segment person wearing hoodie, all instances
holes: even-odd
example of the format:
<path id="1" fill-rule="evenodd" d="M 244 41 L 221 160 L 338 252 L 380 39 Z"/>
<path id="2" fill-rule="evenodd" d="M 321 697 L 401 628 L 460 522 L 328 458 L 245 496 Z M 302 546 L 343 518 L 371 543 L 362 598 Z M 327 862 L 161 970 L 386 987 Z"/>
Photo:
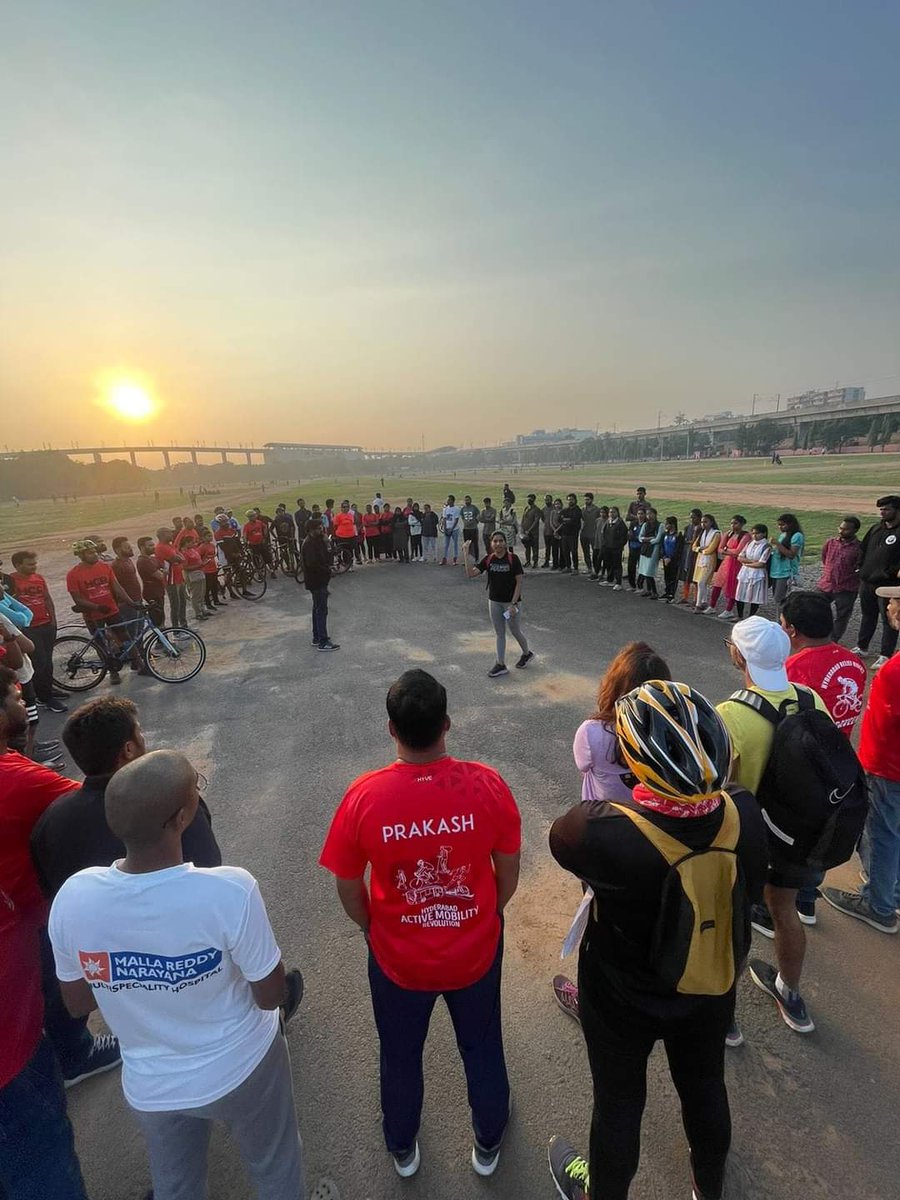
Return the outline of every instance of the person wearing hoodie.
<path id="1" fill-rule="evenodd" d="M 595 541 L 598 522 L 600 518 L 600 510 L 594 503 L 594 494 L 587 491 L 584 495 L 585 502 L 582 512 L 582 519 L 580 533 L 580 542 L 586 570 L 590 579 L 596 581 L 599 577 L 599 562 L 595 552 Z"/>
<path id="2" fill-rule="evenodd" d="M 542 512 L 536 505 L 536 494 L 528 494 L 526 505 L 522 513 L 520 524 L 520 533 L 525 552 L 524 566 L 538 568 L 539 541 Z"/>

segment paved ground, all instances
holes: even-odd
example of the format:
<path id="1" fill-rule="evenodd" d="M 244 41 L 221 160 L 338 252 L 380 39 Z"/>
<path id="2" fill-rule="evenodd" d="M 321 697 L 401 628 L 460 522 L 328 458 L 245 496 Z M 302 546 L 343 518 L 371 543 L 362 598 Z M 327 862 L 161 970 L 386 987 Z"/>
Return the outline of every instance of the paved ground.
<path id="1" fill-rule="evenodd" d="M 721 625 L 572 579 L 537 572 L 526 584 L 525 624 L 538 658 L 530 669 L 491 683 L 484 675 L 494 659 L 483 587 L 450 569 L 386 564 L 354 572 L 333 584 L 331 630 L 343 649 L 327 656 L 309 648 L 309 600 L 292 580 L 277 580 L 262 604 L 236 603 L 205 626 L 211 654 L 202 676 L 183 688 L 128 677 L 121 691 L 139 702 L 150 745 L 181 747 L 210 778 L 208 797 L 226 859 L 257 874 L 286 958 L 307 976 L 307 1000 L 289 1035 L 310 1181 L 331 1175 L 345 1200 L 470 1200 L 490 1194 L 534 1200 L 554 1195 L 544 1161 L 547 1137 L 558 1131 L 585 1147 L 590 1115 L 589 1073 L 578 1028 L 557 1011 L 547 982 L 559 966 L 559 945 L 579 896 L 578 885 L 555 867 L 546 848 L 548 823 L 580 795 L 570 750 L 572 732 L 590 707 L 598 675 L 622 642 L 643 636 L 668 658 L 674 672 L 718 699 L 739 683 L 727 659 Z M 427 1058 L 421 1172 L 413 1181 L 399 1181 L 380 1142 L 376 1044 L 365 982 L 363 941 L 339 910 L 331 879 L 315 865 L 325 829 L 345 786 L 356 774 L 392 758 L 383 704 L 386 685 L 410 664 L 423 664 L 447 684 L 451 700 L 453 754 L 484 759 L 501 770 L 519 800 L 525 824 L 521 888 L 509 907 L 505 983 L 505 1032 L 516 1108 L 498 1172 L 490 1182 L 476 1178 L 468 1164 L 470 1140 L 462 1075 L 443 1010 L 436 1013 Z M 900 1105 L 900 1045 L 896 1017 L 900 939 L 887 939 L 821 905 L 819 927 L 811 932 L 804 989 L 819 1031 L 801 1039 L 780 1022 L 772 1004 L 748 982 L 741 983 L 738 1007 L 748 1043 L 727 1059 L 736 1134 L 729 1173 L 729 1200 L 886 1200 L 897 1195 L 900 1148 L 891 1130 Z M 149 1184 L 145 1157 L 113 1073 L 76 1088 L 69 1096 L 80 1152 L 92 1200 L 136 1200 Z M 653 1056 L 641 1169 L 632 1193 L 636 1200 L 670 1200 L 690 1194 L 686 1145 L 662 1054 Z M 238 1200 L 251 1194 L 231 1147 L 217 1137 L 211 1155 L 211 1195 L 218 1200 Z M 45 562 L 49 578 L 58 578 L 69 561 Z M 770 958 L 772 944 L 760 939 L 755 950 Z M 851 884 L 849 866 L 834 876 Z"/>

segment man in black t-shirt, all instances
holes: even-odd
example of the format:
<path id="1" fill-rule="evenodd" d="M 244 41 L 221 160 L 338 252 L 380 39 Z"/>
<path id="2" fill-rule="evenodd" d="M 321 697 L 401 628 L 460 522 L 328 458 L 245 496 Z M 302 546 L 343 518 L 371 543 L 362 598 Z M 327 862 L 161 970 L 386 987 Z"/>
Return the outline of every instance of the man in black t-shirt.
<path id="1" fill-rule="evenodd" d="M 768 862 L 766 834 L 759 807 L 750 793 L 736 789 L 724 794 L 731 758 L 730 738 L 720 716 L 704 697 L 683 684 L 652 680 L 623 697 L 615 705 L 618 748 L 636 781 L 632 801 L 579 803 L 554 822 L 550 834 L 550 850 L 560 865 L 592 889 L 579 956 L 578 1008 L 593 1078 L 594 1109 L 590 1143 L 590 1167 L 561 1137 L 550 1140 L 549 1163 L 560 1194 L 568 1200 L 587 1200 L 590 1174 L 603 1181 L 602 1195 L 625 1197 L 638 1166 L 647 1061 L 656 1041 L 663 1040 L 689 1138 L 695 1200 L 720 1200 L 731 1130 L 724 1070 L 725 1039 L 733 1020 L 736 981 L 750 942 L 750 903 L 761 898 Z M 655 943 L 664 899 L 672 900 L 673 871 L 658 845 L 660 836 L 668 840 L 668 853 L 711 851 L 711 871 L 694 876 L 702 922 L 684 953 L 696 949 L 695 937 L 714 939 L 718 985 L 686 983 L 692 958 L 685 958 L 674 975 L 678 986 L 662 974 Z"/>
<path id="2" fill-rule="evenodd" d="M 508 629 L 523 651 L 515 667 L 524 669 L 534 657 L 520 626 L 520 611 L 521 589 L 524 574 L 521 562 L 517 555 L 509 551 L 505 535 L 496 530 L 491 540 L 490 552 L 478 563 L 473 562 L 466 552 L 463 561 L 467 578 L 476 578 L 487 571 L 488 583 L 489 611 L 496 638 L 497 659 L 487 676 L 493 679 L 509 673 L 505 663 L 506 633 Z"/>
<path id="3" fill-rule="evenodd" d="M 582 522 L 582 511 L 577 502 L 576 494 L 568 494 L 567 499 L 567 504 L 562 510 L 562 521 L 558 531 L 561 542 L 562 562 L 561 573 L 579 574 L 579 559 L 578 550 L 579 538 Z"/>
<path id="4" fill-rule="evenodd" d="M 873 665 L 874 670 L 880 669 L 893 655 L 897 647 L 898 633 L 887 619 L 887 601 L 878 597 L 875 590 L 879 587 L 895 585 L 900 577 L 900 495 L 887 495 L 875 501 L 880 511 L 881 521 L 870 528 L 863 539 L 859 571 L 860 583 L 859 592 L 861 619 L 856 652 L 865 656 L 876 630 L 880 614 L 882 622 L 882 632 L 879 656 Z"/>

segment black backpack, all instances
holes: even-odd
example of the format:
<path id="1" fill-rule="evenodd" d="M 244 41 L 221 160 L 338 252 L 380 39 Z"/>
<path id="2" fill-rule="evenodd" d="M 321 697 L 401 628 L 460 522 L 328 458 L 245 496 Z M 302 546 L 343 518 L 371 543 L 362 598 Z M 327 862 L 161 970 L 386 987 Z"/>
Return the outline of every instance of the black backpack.
<path id="1" fill-rule="evenodd" d="M 784 700 L 777 708 L 755 691 L 743 689 L 733 694 L 731 700 L 750 707 L 775 726 L 771 752 L 756 795 L 770 835 L 777 840 L 781 856 L 820 872 L 849 861 L 862 833 L 868 811 L 868 801 L 865 774 L 847 736 L 839 730 L 827 713 L 817 708 L 812 691 L 795 685 L 797 712 L 786 711 L 792 700 Z"/>

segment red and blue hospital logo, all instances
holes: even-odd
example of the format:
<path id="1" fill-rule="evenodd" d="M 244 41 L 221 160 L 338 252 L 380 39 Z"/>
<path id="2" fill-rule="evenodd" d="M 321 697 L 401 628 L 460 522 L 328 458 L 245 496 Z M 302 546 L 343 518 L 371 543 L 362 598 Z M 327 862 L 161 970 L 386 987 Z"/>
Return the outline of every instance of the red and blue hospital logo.
<path id="1" fill-rule="evenodd" d="M 110 982 L 110 956 L 108 952 L 89 952 L 79 951 L 79 957 L 84 976 L 88 982 Z"/>

